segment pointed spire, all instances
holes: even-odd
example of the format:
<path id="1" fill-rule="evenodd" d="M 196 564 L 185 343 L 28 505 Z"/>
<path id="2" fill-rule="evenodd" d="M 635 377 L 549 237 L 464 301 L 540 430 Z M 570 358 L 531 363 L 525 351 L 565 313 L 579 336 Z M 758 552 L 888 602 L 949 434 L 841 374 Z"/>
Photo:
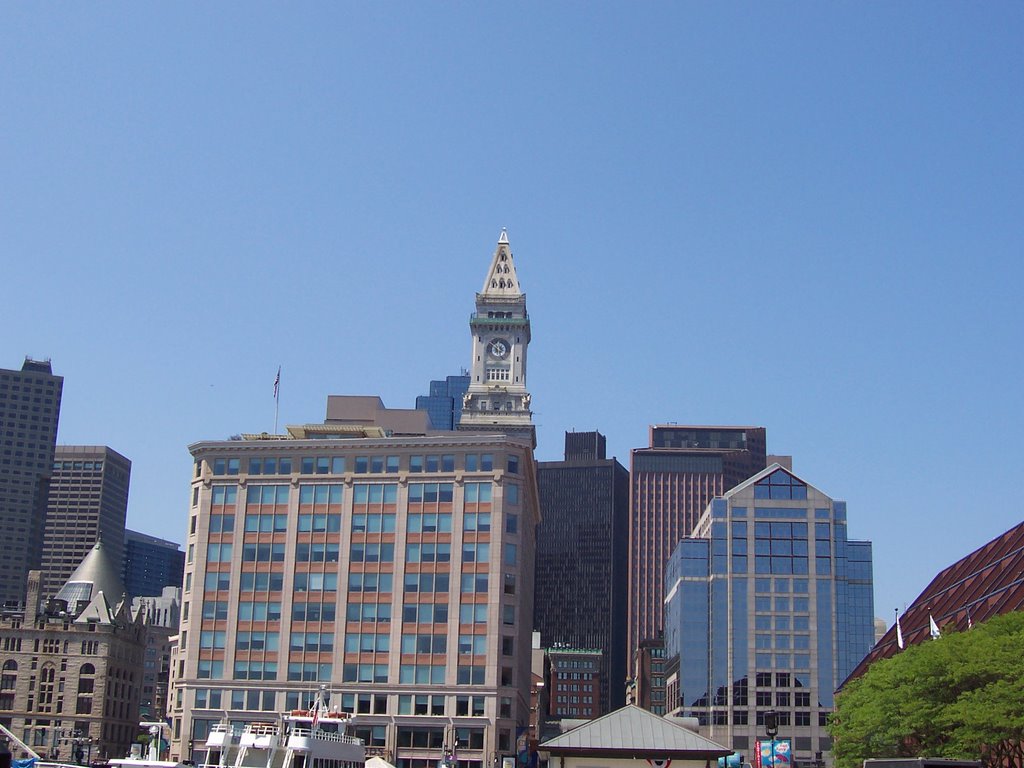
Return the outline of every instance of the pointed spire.
<path id="1" fill-rule="evenodd" d="M 517 297 L 522 295 L 511 253 L 507 231 L 503 228 L 501 232 L 481 294 L 486 296 L 499 297 Z"/>

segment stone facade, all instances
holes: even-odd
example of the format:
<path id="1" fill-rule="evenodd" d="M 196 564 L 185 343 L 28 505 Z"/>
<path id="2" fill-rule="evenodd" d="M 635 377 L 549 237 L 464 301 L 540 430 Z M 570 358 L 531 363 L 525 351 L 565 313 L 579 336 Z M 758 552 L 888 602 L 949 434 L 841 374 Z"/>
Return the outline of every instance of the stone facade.
<path id="1" fill-rule="evenodd" d="M 124 756 L 137 735 L 144 646 L 144 628 L 141 615 L 133 615 L 124 601 L 111 608 L 102 592 L 93 596 L 77 615 L 64 604 L 50 599 L 40 606 L 40 571 L 31 571 L 28 580 L 28 602 L 21 609 L 5 608 L 0 616 L 0 721 L 42 757 L 73 763 L 76 745 L 94 759 Z"/>

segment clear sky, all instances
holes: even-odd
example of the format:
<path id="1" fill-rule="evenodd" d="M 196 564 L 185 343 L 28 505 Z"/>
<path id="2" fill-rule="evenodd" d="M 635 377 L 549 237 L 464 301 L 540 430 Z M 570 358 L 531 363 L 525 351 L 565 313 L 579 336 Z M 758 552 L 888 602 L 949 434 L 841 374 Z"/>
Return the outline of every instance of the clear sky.
<path id="1" fill-rule="evenodd" d="M 889 619 L 943 567 L 1021 520 L 1022 374 L 1024 217 L 1024 3 L 902 2 L 736 3 L 4 3 L 0 14 L 0 367 L 19 368 L 24 356 L 49 357 L 65 382 L 59 442 L 109 445 L 134 460 L 128 526 L 168 539 L 185 539 L 191 442 L 274 428 L 273 378 L 282 365 L 281 424 L 321 421 L 328 394 L 380 394 L 391 407 L 410 407 L 430 382 L 470 364 L 468 319 L 502 227 L 507 227 L 533 323 L 529 376 L 542 461 L 561 457 L 564 430 L 600 429 L 623 464 L 654 422 L 764 425 L 771 452 L 793 454 L 796 473 L 849 506 L 850 535 L 875 542 L 876 615 Z"/>

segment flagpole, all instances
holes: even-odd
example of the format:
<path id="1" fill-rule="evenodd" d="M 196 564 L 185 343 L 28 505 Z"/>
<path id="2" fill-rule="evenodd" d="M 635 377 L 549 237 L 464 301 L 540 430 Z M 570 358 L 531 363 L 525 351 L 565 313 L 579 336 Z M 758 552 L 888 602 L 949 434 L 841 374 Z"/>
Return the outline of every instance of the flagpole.
<path id="1" fill-rule="evenodd" d="M 272 434 L 277 435 L 278 429 L 279 405 L 279 396 L 281 372 L 281 367 L 280 365 L 275 379 L 274 386 L 275 412 L 274 429 Z"/>

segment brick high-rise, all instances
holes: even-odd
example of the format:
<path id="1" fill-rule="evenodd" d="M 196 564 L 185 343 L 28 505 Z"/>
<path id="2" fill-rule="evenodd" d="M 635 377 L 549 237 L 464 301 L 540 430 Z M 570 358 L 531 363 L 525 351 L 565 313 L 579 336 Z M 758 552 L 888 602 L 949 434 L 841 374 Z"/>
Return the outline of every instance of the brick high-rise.
<path id="1" fill-rule="evenodd" d="M 712 498 L 720 495 L 766 467 L 766 431 L 763 427 L 654 425 L 650 429 L 650 446 L 631 451 L 629 635 L 629 650 L 634 653 L 642 640 L 657 638 L 663 629 L 664 574 L 669 558 L 679 541 L 689 535 Z"/>

